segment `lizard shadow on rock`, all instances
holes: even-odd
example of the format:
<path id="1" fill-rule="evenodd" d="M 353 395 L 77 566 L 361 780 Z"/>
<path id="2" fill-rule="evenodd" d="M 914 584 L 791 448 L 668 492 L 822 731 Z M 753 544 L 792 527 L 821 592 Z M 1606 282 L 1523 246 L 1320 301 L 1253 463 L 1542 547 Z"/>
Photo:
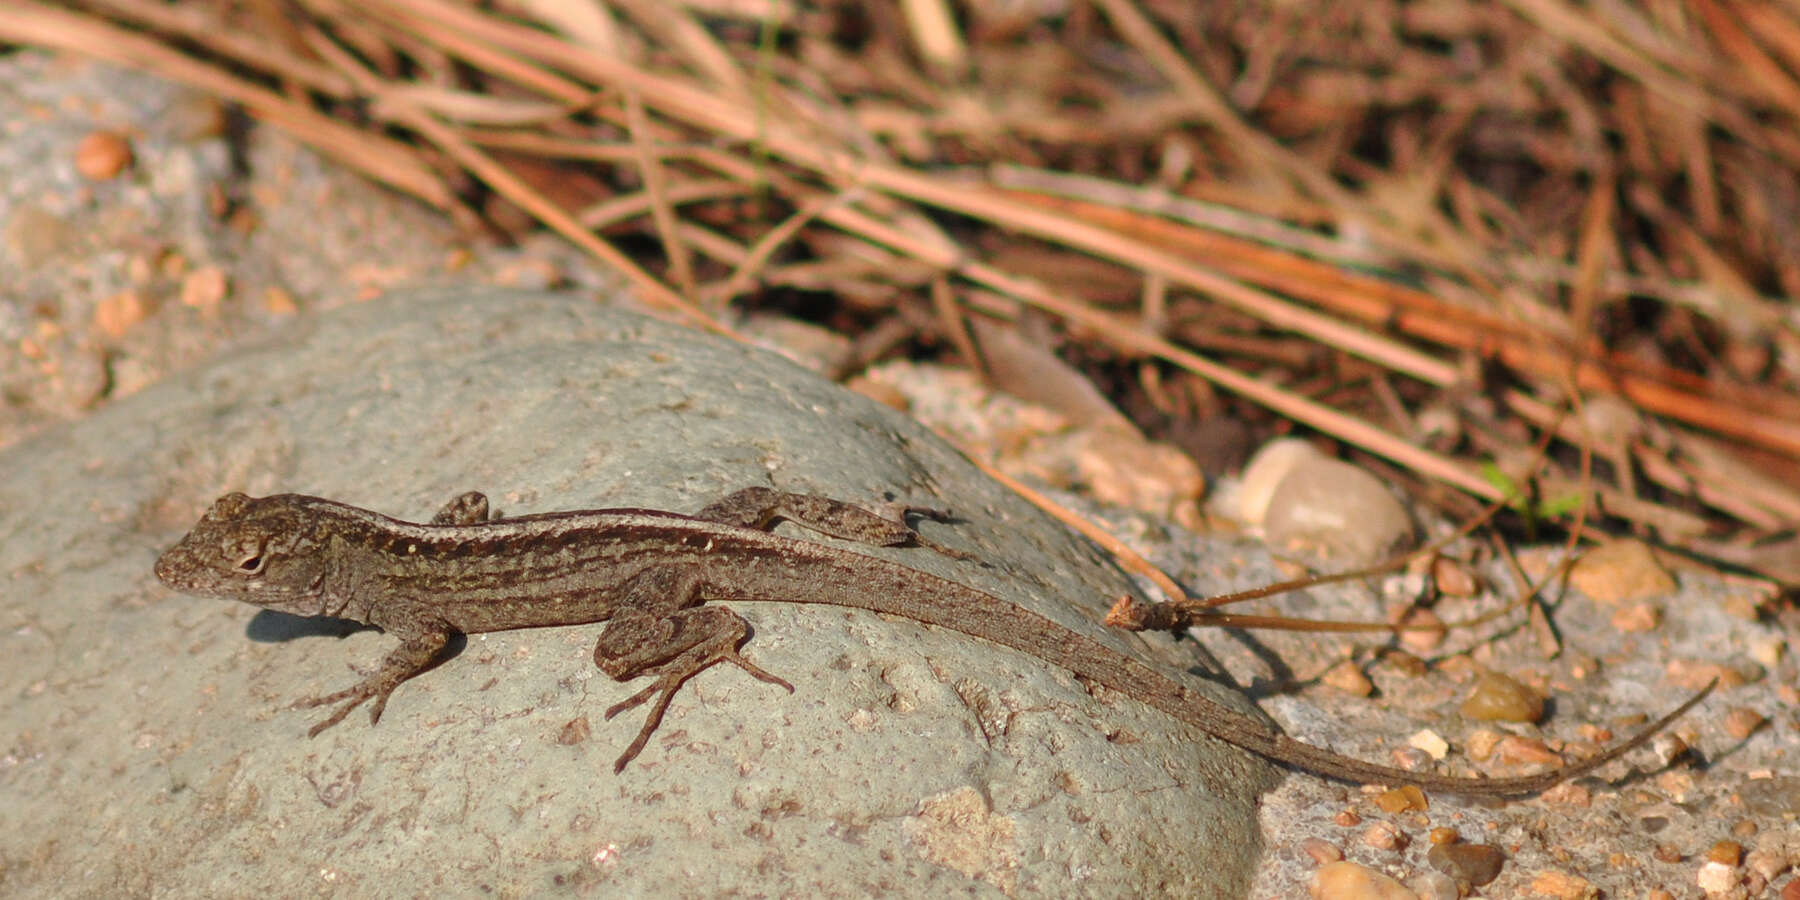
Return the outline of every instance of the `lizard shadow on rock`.
<path id="1" fill-rule="evenodd" d="M 260 609 L 247 624 L 245 630 L 246 637 L 253 641 L 268 643 L 279 643 L 306 636 L 321 635 L 341 638 L 360 631 L 377 630 L 376 626 L 364 624 L 346 619 L 316 616 L 300 616 L 269 609 Z"/>
<path id="2" fill-rule="evenodd" d="M 300 616 L 269 609 L 261 609 L 248 622 L 245 629 L 246 637 L 253 641 L 265 643 L 281 643 L 303 637 L 322 636 L 341 638 L 363 631 L 380 631 L 377 626 L 363 624 L 350 619 L 316 616 Z M 453 631 L 449 641 L 433 664 L 440 664 L 459 655 L 467 645 L 467 635 Z"/>

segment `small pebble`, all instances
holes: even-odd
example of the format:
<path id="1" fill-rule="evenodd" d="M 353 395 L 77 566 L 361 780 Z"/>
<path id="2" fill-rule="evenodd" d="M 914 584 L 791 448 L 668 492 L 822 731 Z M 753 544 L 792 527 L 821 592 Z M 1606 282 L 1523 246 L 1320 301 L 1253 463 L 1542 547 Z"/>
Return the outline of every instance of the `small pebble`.
<path id="1" fill-rule="evenodd" d="M 1660 766 L 1667 767 L 1686 754 L 1689 749 L 1688 744 L 1678 735 L 1668 732 L 1663 732 L 1653 737 L 1651 744 L 1652 751 L 1656 754 Z"/>
<path id="2" fill-rule="evenodd" d="M 1648 603 L 1635 603 L 1617 610 L 1610 618 L 1610 623 L 1613 628 L 1623 633 L 1641 633 L 1655 630 L 1661 623 L 1661 610 L 1655 605 Z"/>
<path id="3" fill-rule="evenodd" d="M 1671 864 L 1682 862 L 1683 855 L 1678 847 L 1672 844 L 1660 843 L 1653 850 L 1653 857 L 1660 862 Z"/>
<path id="4" fill-rule="evenodd" d="M 1407 838 L 1392 824 L 1385 822 L 1377 822 L 1370 825 L 1362 834 L 1361 840 L 1364 845 L 1376 850 L 1396 851 L 1403 850 L 1408 843 Z"/>
<path id="5" fill-rule="evenodd" d="M 1492 729 L 1482 728 L 1470 733 L 1464 742 L 1464 752 L 1469 758 L 1479 762 L 1488 760 L 1503 737 L 1502 733 Z"/>
<path id="6" fill-rule="evenodd" d="M 1780 662 L 1787 646 L 1787 638 L 1782 635 L 1760 635 L 1749 638 L 1749 656 L 1764 667 L 1774 667 Z"/>
<path id="7" fill-rule="evenodd" d="M 1735 866 L 1709 861 L 1702 865 L 1696 876 L 1696 884 L 1708 895 L 1721 895 L 1730 892 L 1739 885 L 1739 879 Z"/>
<path id="8" fill-rule="evenodd" d="M 1498 877 L 1505 863 L 1505 856 L 1499 849 L 1488 845 L 1451 843 L 1434 846 L 1427 852 L 1427 863 L 1435 869 L 1473 886 L 1485 885 Z"/>
<path id="9" fill-rule="evenodd" d="M 1315 874 L 1311 887 L 1311 893 L 1315 900 L 1418 900 L 1418 896 L 1395 879 L 1352 862 L 1341 861 L 1324 864 Z"/>
<path id="10" fill-rule="evenodd" d="M 1347 660 L 1331 668 L 1321 676 L 1321 681 L 1326 685 L 1356 697 L 1366 697 L 1373 693 L 1374 685 L 1355 662 Z"/>
<path id="11" fill-rule="evenodd" d="M 1478 676 L 1474 689 L 1461 706 L 1463 716 L 1479 721 L 1501 721 L 1535 723 L 1541 720 L 1543 713 L 1543 699 L 1533 690 L 1510 677 L 1496 672 L 1484 671 Z"/>
<path id="12" fill-rule="evenodd" d="M 1540 796 L 1540 800 L 1547 805 L 1580 808 L 1589 808 L 1592 804 L 1592 793 L 1586 786 L 1573 782 L 1563 782 L 1543 792 Z"/>
<path id="13" fill-rule="evenodd" d="M 1735 867 L 1741 860 L 1743 849 L 1741 845 L 1734 841 L 1723 840 L 1716 843 L 1708 849 L 1706 857 L 1709 861 Z"/>
<path id="14" fill-rule="evenodd" d="M 1431 570 L 1433 579 L 1439 593 L 1446 596 L 1464 598 L 1475 596 L 1480 590 L 1481 584 L 1467 566 L 1456 560 L 1440 556 L 1434 559 Z"/>
<path id="15" fill-rule="evenodd" d="M 291 293 L 278 286 L 270 286 L 264 293 L 264 310 L 273 316 L 284 317 L 296 315 L 299 310 L 297 302 Z"/>
<path id="16" fill-rule="evenodd" d="M 1440 826 L 1431 829 L 1428 834 L 1428 842 L 1433 845 L 1451 844 L 1460 841 L 1460 834 L 1453 828 Z"/>
<path id="17" fill-rule="evenodd" d="M 1719 688 L 1723 690 L 1739 687 L 1752 680 L 1737 669 L 1720 663 L 1677 659 L 1667 663 L 1666 673 L 1671 681 L 1684 690 L 1698 691 L 1717 678 Z"/>
<path id="18" fill-rule="evenodd" d="M 1537 894 L 1565 900 L 1594 900 L 1599 897 L 1598 889 L 1584 878 L 1570 873 L 1552 870 L 1538 872 L 1534 877 L 1531 886 L 1532 891 Z"/>
<path id="19" fill-rule="evenodd" d="M 1542 740 L 1514 735 L 1505 735 L 1498 743 L 1495 749 L 1495 755 L 1501 762 L 1514 765 L 1531 764 L 1561 764 L 1561 757 L 1549 749 Z"/>
<path id="20" fill-rule="evenodd" d="M 1243 469 L 1237 496 L 1239 517 L 1252 526 L 1260 526 L 1263 522 L 1276 487 L 1302 459 L 1323 457 L 1321 453 L 1309 443 L 1296 438 L 1284 438 L 1269 442 L 1257 451 Z"/>
<path id="21" fill-rule="evenodd" d="M 1434 731 L 1430 729 L 1424 729 L 1412 735 L 1408 740 L 1408 745 L 1422 751 L 1435 760 L 1441 761 L 1447 757 L 1449 749 L 1448 742 Z"/>
<path id="22" fill-rule="evenodd" d="M 1786 854 L 1778 850 L 1759 847 L 1745 855 L 1744 867 L 1761 878 L 1766 882 L 1771 881 L 1788 869 L 1789 863 Z"/>
<path id="23" fill-rule="evenodd" d="M 1666 797 L 1672 803 L 1685 803 L 1695 788 L 1695 778 L 1692 772 L 1671 770 L 1657 774 L 1651 784 Z"/>
<path id="24" fill-rule="evenodd" d="M 1726 731 L 1734 738 L 1740 740 L 1746 739 L 1762 727 L 1766 720 L 1758 711 L 1747 707 L 1735 707 L 1727 712 L 1723 724 Z"/>
<path id="25" fill-rule="evenodd" d="M 1609 728 L 1591 723 L 1581 723 L 1577 729 L 1583 740 L 1596 744 L 1608 744 L 1615 738 L 1613 731 Z"/>
<path id="26" fill-rule="evenodd" d="M 1781 900 L 1800 900 L 1800 878 L 1795 878 L 1787 883 L 1783 888 L 1780 895 Z"/>
<path id="27" fill-rule="evenodd" d="M 133 153 L 130 141 L 120 132 L 102 130 L 89 133 L 78 144 L 75 150 L 74 163 L 77 172 L 90 181 L 106 181 L 117 176 L 133 162 Z"/>
<path id="28" fill-rule="evenodd" d="M 133 290 L 126 290 L 102 299 L 96 305 L 93 317 L 95 327 L 107 336 L 115 339 L 121 337 L 149 315 L 149 304 L 141 293 Z"/>
<path id="29" fill-rule="evenodd" d="M 1403 649 L 1391 649 L 1381 653 L 1380 662 L 1384 670 L 1410 678 L 1422 677 L 1429 672 L 1429 666 L 1420 657 Z"/>
<path id="30" fill-rule="evenodd" d="M 1441 645 L 1447 633 L 1441 617 L 1430 609 L 1404 604 L 1391 609 L 1388 616 L 1390 624 L 1407 627 L 1398 632 L 1398 640 L 1402 646 L 1415 653 L 1428 653 Z"/>
<path id="31" fill-rule="evenodd" d="M 1570 583 L 1598 603 L 1612 605 L 1655 598 L 1672 592 L 1676 586 L 1674 579 L 1657 560 L 1652 549 L 1640 541 L 1625 539 L 1608 542 L 1585 553 L 1570 572 Z"/>
<path id="32" fill-rule="evenodd" d="M 1422 750 L 1410 746 L 1403 748 L 1397 748 L 1391 752 L 1392 763 L 1395 767 L 1405 771 L 1418 771 L 1429 766 L 1432 758 Z"/>
<path id="33" fill-rule="evenodd" d="M 1346 809 L 1339 812 L 1334 818 L 1334 824 L 1343 827 L 1353 827 L 1360 824 L 1363 821 L 1361 816 L 1353 810 Z"/>
<path id="34" fill-rule="evenodd" d="M 1300 845 L 1301 850 L 1318 865 L 1322 865 L 1343 860 L 1343 853 L 1340 848 L 1328 841 L 1318 838 L 1306 838 Z"/>
<path id="35" fill-rule="evenodd" d="M 185 305 L 199 309 L 209 314 L 216 312 L 229 289 L 228 279 L 224 269 L 216 265 L 208 265 L 193 270 L 183 278 L 180 290 L 180 301 Z"/>
<path id="36" fill-rule="evenodd" d="M 1455 879 L 1440 872 L 1425 870 L 1417 873 L 1407 880 L 1406 885 L 1422 900 L 1459 900 L 1463 895 Z"/>
<path id="37" fill-rule="evenodd" d="M 1416 786 L 1409 785 L 1403 787 L 1391 789 L 1383 792 L 1375 798 L 1376 805 L 1389 814 L 1393 814 L 1408 810 L 1423 811 L 1428 808 L 1428 802 L 1422 790 Z"/>
<path id="38" fill-rule="evenodd" d="M 1604 748 L 1595 742 L 1579 739 L 1564 741 L 1559 749 L 1559 753 L 1565 758 L 1586 759 L 1600 754 Z"/>
<path id="39" fill-rule="evenodd" d="M 1412 534 L 1412 522 L 1406 510 L 1381 481 L 1364 470 L 1344 462 L 1320 456 L 1300 459 L 1276 486 L 1270 498 L 1262 524 L 1265 538 L 1273 547 L 1303 547 L 1320 551 L 1326 556 L 1348 562 L 1372 563 L 1385 559 L 1408 542 Z"/>

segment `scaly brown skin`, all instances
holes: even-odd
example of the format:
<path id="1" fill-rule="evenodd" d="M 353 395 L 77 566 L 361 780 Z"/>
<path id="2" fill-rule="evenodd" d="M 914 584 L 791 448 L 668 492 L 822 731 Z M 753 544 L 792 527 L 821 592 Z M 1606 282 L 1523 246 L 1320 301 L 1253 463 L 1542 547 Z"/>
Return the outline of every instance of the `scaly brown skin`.
<path id="1" fill-rule="evenodd" d="M 1474 795 L 1530 795 L 1603 765 L 1647 740 L 1706 696 L 1711 686 L 1629 739 L 1596 756 L 1536 775 L 1490 779 L 1453 777 L 1381 766 L 1300 743 L 1115 650 L 988 593 L 886 560 L 766 531 L 781 517 L 833 536 L 879 546 L 930 545 L 903 522 L 823 497 L 748 487 L 691 516 L 650 509 L 601 509 L 488 520 L 486 497 L 472 492 L 453 500 L 428 524 L 409 523 L 322 498 L 291 494 L 252 498 L 237 492 L 222 497 L 185 538 L 159 558 L 154 571 L 165 584 L 184 593 L 231 599 L 299 615 L 333 616 L 380 627 L 402 641 L 374 674 L 346 690 L 301 702 L 305 705 L 340 704 L 309 732 L 315 736 L 370 699 L 372 724 L 397 686 L 430 666 L 453 634 L 606 622 L 595 649 L 596 664 L 617 681 L 653 676 L 647 688 L 608 710 L 607 717 L 654 699 L 642 729 L 615 764 L 620 771 L 641 751 L 682 683 L 721 661 L 792 691 L 791 685 L 739 656 L 749 625 L 735 613 L 707 600 L 761 600 L 861 608 L 949 629 L 1017 650 L 1138 700 L 1215 738 L 1296 768 L 1353 782 L 1404 785 Z"/>

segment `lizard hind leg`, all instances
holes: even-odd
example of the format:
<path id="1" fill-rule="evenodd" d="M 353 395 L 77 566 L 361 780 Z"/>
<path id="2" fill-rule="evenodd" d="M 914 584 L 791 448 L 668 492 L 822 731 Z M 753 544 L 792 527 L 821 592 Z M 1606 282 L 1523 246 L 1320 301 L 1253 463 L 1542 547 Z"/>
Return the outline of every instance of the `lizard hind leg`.
<path id="1" fill-rule="evenodd" d="M 625 681 L 642 676 L 653 676 L 655 680 L 638 693 L 611 706 L 604 715 L 608 719 L 655 698 L 636 737 L 615 763 L 615 773 L 623 770 L 646 746 L 677 691 L 687 680 L 718 663 L 733 663 L 758 679 L 794 691 L 792 684 L 744 659 L 737 648 L 749 636 L 748 622 L 724 607 L 692 607 L 661 616 L 637 609 L 614 614 L 595 645 L 595 664 L 614 680 Z"/>
<path id="2" fill-rule="evenodd" d="M 695 514 L 695 518 L 746 528 L 768 531 L 777 519 L 787 519 L 826 535 L 875 546 L 918 546 L 957 559 L 974 559 L 974 555 L 947 547 L 925 538 L 906 522 L 905 516 L 909 514 L 940 521 L 952 518 L 947 511 L 928 507 L 896 504 L 887 515 L 820 495 L 793 493 L 765 487 L 747 487 L 734 492 L 710 504 Z"/>

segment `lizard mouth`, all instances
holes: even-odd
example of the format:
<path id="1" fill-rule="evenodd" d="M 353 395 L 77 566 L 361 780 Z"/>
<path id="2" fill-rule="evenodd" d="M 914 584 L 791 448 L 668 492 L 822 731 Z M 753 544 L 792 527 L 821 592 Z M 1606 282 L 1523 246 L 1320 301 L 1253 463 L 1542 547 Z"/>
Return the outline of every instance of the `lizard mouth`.
<path id="1" fill-rule="evenodd" d="M 166 586 L 179 590 L 190 588 L 195 586 L 191 578 L 183 574 L 192 570 L 190 555 L 184 552 L 181 546 L 177 545 L 160 555 L 154 566 L 154 574 Z"/>

